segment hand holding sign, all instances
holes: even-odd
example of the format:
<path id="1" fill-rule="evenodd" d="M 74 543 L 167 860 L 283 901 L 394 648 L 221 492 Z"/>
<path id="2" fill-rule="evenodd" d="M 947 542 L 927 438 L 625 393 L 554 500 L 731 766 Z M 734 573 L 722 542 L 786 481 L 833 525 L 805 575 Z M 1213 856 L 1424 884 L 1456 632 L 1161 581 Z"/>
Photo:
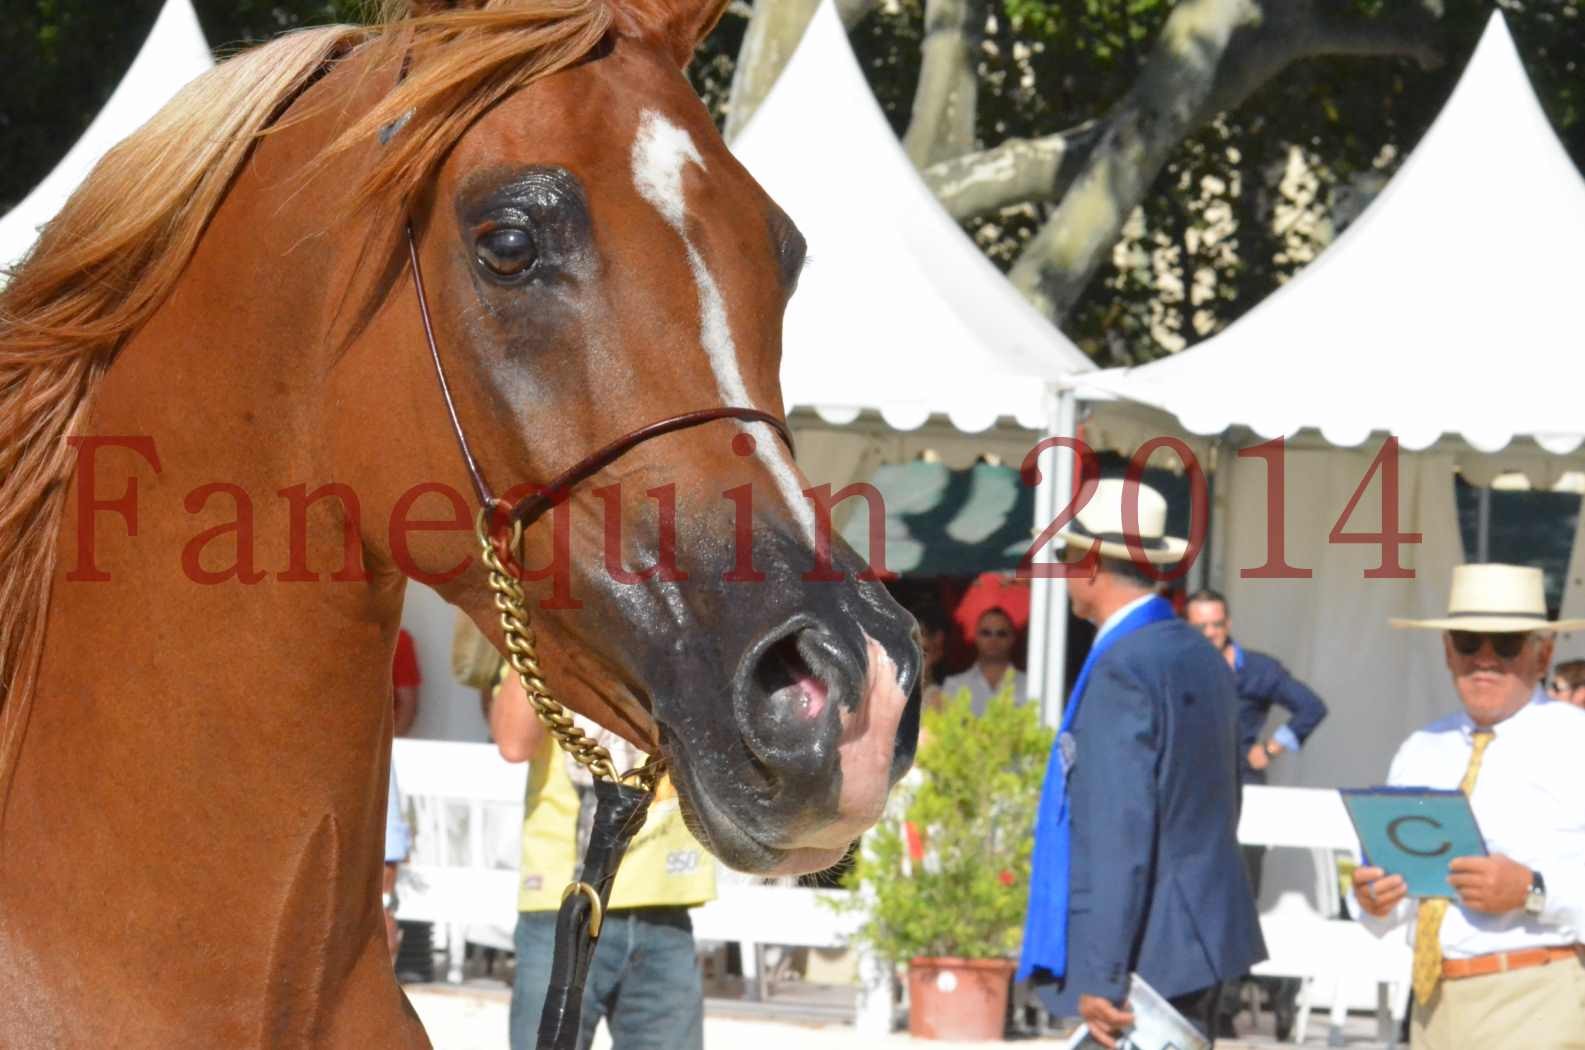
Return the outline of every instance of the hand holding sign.
<path id="1" fill-rule="evenodd" d="M 1419 897 L 1463 897 L 1448 877 L 1459 859 L 1486 860 L 1487 850 L 1467 798 L 1462 792 L 1414 788 L 1345 789 L 1341 795 L 1360 839 L 1369 866 L 1355 875 L 1355 889 L 1368 888 L 1379 896 L 1390 892 L 1390 886 L 1377 884 L 1385 873 L 1401 877 L 1408 895 Z M 1361 906 L 1377 915 L 1366 894 L 1359 895 Z M 1487 892 L 1483 873 L 1479 893 Z"/>
<path id="2" fill-rule="evenodd" d="M 1449 881 L 1457 892 L 1461 905 L 1472 910 L 1488 914 L 1503 914 L 1524 908 L 1532 880 L 1532 870 L 1502 854 L 1482 857 L 1465 857 L 1452 859 Z"/>
<path id="3" fill-rule="evenodd" d="M 1401 875 L 1387 875 L 1380 867 L 1360 866 L 1355 869 L 1352 876 L 1354 893 L 1361 907 L 1374 917 L 1385 918 L 1408 893 L 1406 884 Z"/>

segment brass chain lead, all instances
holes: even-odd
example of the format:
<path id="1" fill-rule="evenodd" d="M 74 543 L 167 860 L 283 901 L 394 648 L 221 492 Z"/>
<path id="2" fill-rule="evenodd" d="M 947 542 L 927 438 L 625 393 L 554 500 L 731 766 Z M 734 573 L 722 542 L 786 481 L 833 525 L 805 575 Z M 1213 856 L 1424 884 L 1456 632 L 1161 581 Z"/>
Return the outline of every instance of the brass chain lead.
<path id="1" fill-rule="evenodd" d="M 609 752 L 579 729 L 567 709 L 551 695 L 538 659 L 536 640 L 527 609 L 527 599 L 520 582 L 503 564 L 500 550 L 489 529 L 490 507 L 482 508 L 476 517 L 476 532 L 504 636 L 507 661 L 519 677 L 530 703 L 559 746 L 596 778 L 614 783 L 634 779 L 645 790 L 652 791 L 664 768 L 656 755 L 637 768 L 618 775 Z M 509 556 L 519 554 L 523 535 L 522 522 L 514 522 L 503 546 Z"/>

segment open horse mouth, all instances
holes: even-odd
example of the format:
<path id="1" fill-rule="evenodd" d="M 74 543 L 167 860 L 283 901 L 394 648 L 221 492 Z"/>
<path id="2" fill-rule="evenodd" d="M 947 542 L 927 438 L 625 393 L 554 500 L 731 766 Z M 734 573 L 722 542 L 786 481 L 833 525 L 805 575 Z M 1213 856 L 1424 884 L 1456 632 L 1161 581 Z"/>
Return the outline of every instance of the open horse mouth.
<path id="1" fill-rule="evenodd" d="M 669 756 L 685 820 L 697 838 L 727 865 L 743 871 L 768 875 L 797 874 L 829 867 L 841 859 L 852 842 L 880 818 L 889 790 L 911 764 L 920 719 L 916 661 L 906 660 L 901 670 L 882 644 L 864 633 L 864 653 L 851 652 L 808 617 L 797 617 L 746 652 L 734 685 L 734 713 L 740 742 L 730 752 L 690 747 L 685 734 L 662 723 L 663 750 Z"/>

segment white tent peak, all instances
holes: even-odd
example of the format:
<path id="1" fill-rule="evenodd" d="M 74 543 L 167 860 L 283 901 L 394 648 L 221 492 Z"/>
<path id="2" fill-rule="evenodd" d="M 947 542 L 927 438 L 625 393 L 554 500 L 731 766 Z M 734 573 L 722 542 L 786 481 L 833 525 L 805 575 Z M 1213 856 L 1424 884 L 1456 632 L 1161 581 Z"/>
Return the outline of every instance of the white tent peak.
<path id="1" fill-rule="evenodd" d="M 1190 431 L 1209 435 L 1242 423 L 1267 438 L 1315 427 L 1334 445 L 1355 446 L 1377 430 L 1397 434 L 1405 448 L 1427 448 L 1443 434 L 1458 434 L 1480 451 L 1502 450 L 1516 435 L 1529 435 L 1551 452 L 1570 452 L 1585 438 L 1579 395 L 1585 376 L 1577 302 L 1580 294 L 1579 243 L 1585 243 L 1585 182 L 1562 147 L 1536 97 L 1500 11 L 1495 12 L 1445 107 L 1378 199 L 1316 261 L 1224 332 L 1174 357 L 1135 368 L 1107 370 L 1083 378 L 1080 388 L 1169 410 Z"/>
<path id="2" fill-rule="evenodd" d="M 900 429 L 917 428 L 930 414 L 946 414 L 961 430 L 981 431 L 1008 415 L 1030 429 L 1045 426 L 1047 384 L 1058 377 L 1094 367 L 1087 358 L 1021 296 L 942 209 L 900 147 L 864 76 L 831 1 L 820 5 L 784 72 L 732 147 L 737 157 L 801 228 L 810 243 L 810 259 L 785 317 L 782 385 L 787 406 L 815 406 L 831 421 L 850 420 L 863 408 L 878 408 L 889 424 Z"/>
<path id="3" fill-rule="evenodd" d="M 36 239 L 39 228 L 53 218 L 105 153 L 148 121 L 188 82 L 212 66 L 212 56 L 190 0 L 167 0 L 142 48 L 103 109 L 51 173 L 16 207 L 0 218 L 0 271 L 19 263 Z"/>

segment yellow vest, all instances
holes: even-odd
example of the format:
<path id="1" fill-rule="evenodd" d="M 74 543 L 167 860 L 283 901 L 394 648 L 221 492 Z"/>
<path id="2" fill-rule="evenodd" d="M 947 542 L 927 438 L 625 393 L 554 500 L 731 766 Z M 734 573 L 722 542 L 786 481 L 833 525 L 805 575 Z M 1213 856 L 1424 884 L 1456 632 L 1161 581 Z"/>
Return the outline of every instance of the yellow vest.
<path id="1" fill-rule="evenodd" d="M 670 778 L 661 779 L 644 825 L 634 838 L 618 870 L 608 909 L 666 906 L 695 906 L 716 897 L 714 860 L 686 828 Z M 579 813 L 578 794 L 566 770 L 566 759 L 549 736 L 531 765 L 525 799 L 518 907 L 521 912 L 553 911 L 559 908 L 564 887 L 575 878 L 580 859 L 576 854 L 575 832 Z"/>

